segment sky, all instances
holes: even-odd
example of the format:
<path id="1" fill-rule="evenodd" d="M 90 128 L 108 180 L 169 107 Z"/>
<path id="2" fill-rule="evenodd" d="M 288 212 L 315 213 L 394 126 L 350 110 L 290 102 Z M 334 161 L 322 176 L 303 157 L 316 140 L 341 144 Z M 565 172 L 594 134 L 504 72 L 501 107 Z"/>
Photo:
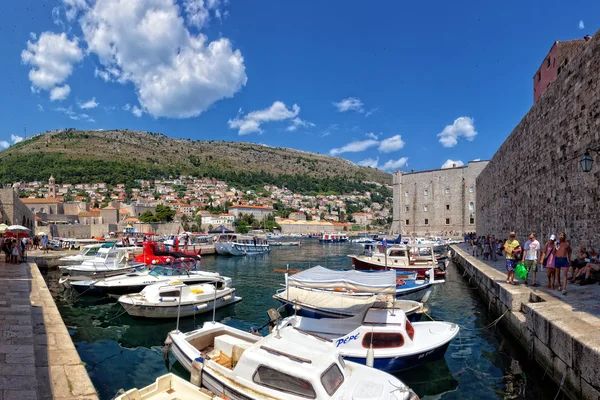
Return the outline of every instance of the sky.
<path id="1" fill-rule="evenodd" d="M 533 77 L 554 41 L 581 38 L 600 29 L 600 1 L 525 1 L 483 2 L 477 1 L 381 2 L 336 1 L 271 2 L 230 0 L 24 0 L 4 3 L 0 18 L 3 67 L 0 76 L 0 148 L 5 148 L 33 134 L 56 129 L 130 129 L 164 133 L 168 136 L 198 140 L 245 141 L 342 157 L 358 164 L 387 171 L 432 169 L 462 165 L 472 160 L 489 159 L 533 104 Z"/>

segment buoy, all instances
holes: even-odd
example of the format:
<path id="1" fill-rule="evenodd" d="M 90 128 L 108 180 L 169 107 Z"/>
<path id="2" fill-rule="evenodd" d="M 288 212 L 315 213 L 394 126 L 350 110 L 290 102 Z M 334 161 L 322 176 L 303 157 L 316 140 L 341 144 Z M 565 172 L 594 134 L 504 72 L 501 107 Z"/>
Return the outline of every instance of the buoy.
<path id="1" fill-rule="evenodd" d="M 374 351 L 372 345 L 372 343 L 367 351 L 366 364 L 369 367 L 373 367 L 374 363 Z"/>
<path id="2" fill-rule="evenodd" d="M 203 358 L 199 357 L 192 362 L 192 367 L 190 381 L 193 385 L 200 387 L 201 387 L 202 383 Z"/>

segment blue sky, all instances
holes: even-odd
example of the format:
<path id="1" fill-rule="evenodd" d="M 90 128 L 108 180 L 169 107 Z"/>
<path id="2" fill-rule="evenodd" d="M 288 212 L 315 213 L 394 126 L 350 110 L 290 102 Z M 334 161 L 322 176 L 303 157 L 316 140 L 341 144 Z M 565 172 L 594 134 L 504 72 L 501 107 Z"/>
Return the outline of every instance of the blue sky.
<path id="1" fill-rule="evenodd" d="M 169 136 L 205 140 L 247 141 L 335 155 L 386 170 L 439 168 L 450 159 L 457 163 L 477 159 L 489 159 L 532 104 L 532 77 L 554 41 L 592 36 L 600 26 L 600 3 L 591 1 L 419 2 L 382 1 L 375 4 L 355 1 L 268 2 L 225 0 L 30 0 L 5 4 L 1 15 L 3 70 L 1 75 L 0 116 L 3 122 L 0 147 L 11 145 L 27 134 L 63 128 L 96 129 L 126 128 L 164 133 Z"/>

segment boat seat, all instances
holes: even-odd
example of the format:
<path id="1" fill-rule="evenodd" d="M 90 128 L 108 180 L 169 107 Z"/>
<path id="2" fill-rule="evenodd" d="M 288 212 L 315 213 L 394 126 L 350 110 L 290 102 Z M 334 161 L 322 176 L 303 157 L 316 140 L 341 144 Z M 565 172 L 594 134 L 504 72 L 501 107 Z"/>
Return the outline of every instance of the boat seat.
<path id="1" fill-rule="evenodd" d="M 231 362 L 232 368 L 235 368 L 245 350 L 249 348 L 252 345 L 249 343 L 244 343 L 246 344 L 234 345 L 234 347 L 233 345 Z"/>
<path id="2" fill-rule="evenodd" d="M 233 354 L 233 349 L 235 346 L 239 346 L 243 348 L 247 348 L 250 344 L 246 341 L 242 339 L 226 334 L 218 336 L 214 338 L 214 348 L 216 352 L 221 352 L 231 358 Z"/>

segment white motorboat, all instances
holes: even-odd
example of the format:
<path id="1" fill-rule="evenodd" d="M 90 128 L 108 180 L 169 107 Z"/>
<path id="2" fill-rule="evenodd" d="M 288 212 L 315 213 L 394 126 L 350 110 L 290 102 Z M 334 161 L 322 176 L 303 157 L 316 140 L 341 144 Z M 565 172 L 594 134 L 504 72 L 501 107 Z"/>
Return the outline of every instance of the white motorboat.
<path id="1" fill-rule="evenodd" d="M 261 254 L 268 253 L 270 249 L 268 241 L 264 238 L 256 236 L 248 236 L 232 234 L 224 234 L 219 236 L 218 240 L 215 243 L 215 250 L 220 255 L 226 255 L 239 256 Z"/>
<path id="2" fill-rule="evenodd" d="M 317 266 L 286 277 L 286 288 L 276 293 L 274 297 L 286 306 L 288 314 L 297 314 L 312 318 L 346 318 L 360 314 L 370 307 L 402 309 L 412 321 L 419 320 L 424 306 L 420 302 L 405 300 L 396 300 L 398 277 L 395 271 L 370 272 L 352 271 L 337 271 Z"/>
<path id="3" fill-rule="evenodd" d="M 70 287 L 78 292 L 93 295 L 118 295 L 141 292 L 146 286 L 159 283 L 167 283 L 173 281 L 178 281 L 187 285 L 217 282 L 217 287 L 230 286 L 232 278 L 222 277 L 217 273 L 212 272 L 191 270 L 184 268 L 157 266 L 151 269 L 149 267 L 138 269 L 130 273 L 97 279 L 75 280 L 70 282 Z"/>
<path id="4" fill-rule="evenodd" d="M 99 250 L 102 246 L 101 242 L 96 244 L 90 244 L 83 246 L 80 250 L 78 254 L 61 257 L 59 260 L 62 263 L 66 265 L 79 264 L 87 260 L 91 260 L 95 258 Z"/>
<path id="5" fill-rule="evenodd" d="M 345 361 L 331 342 L 291 327 L 280 329 L 266 337 L 261 337 L 215 322 L 206 322 L 201 329 L 185 333 L 177 331 L 170 332 L 167 341 L 175 357 L 193 376 L 197 374 L 201 386 L 216 394 L 234 400 L 266 399 L 297 400 L 303 399 L 370 400 L 415 400 L 419 397 L 400 380 L 384 372 L 355 363 Z"/>
<path id="6" fill-rule="evenodd" d="M 217 397 L 204 391 L 191 383 L 171 373 L 168 373 L 157 378 L 155 382 L 141 389 L 134 388 L 125 392 L 121 390 L 112 400 L 171 400 L 175 399 L 196 400 L 217 400 Z"/>
<path id="7" fill-rule="evenodd" d="M 459 326 L 453 323 L 433 321 L 411 323 L 401 310 L 370 308 L 363 313 L 351 318 L 337 319 L 326 318 L 316 319 L 297 316 L 288 317 L 281 322 L 280 328 L 291 326 L 303 331 L 307 331 L 332 340 L 334 345 L 340 352 L 345 360 L 366 364 L 387 372 L 394 372 L 417 366 L 425 362 L 436 360 L 444 356 L 451 340 L 459 333 Z M 374 361 L 370 364 L 367 360 L 369 349 L 373 350 Z"/>
<path id="8" fill-rule="evenodd" d="M 90 275 L 101 276 L 107 274 L 113 274 L 120 271 L 123 272 L 130 270 L 136 267 L 144 265 L 143 263 L 130 263 L 130 261 L 136 253 L 140 252 L 142 248 L 114 247 L 109 247 L 105 245 L 99 249 L 97 254 L 93 259 L 83 261 L 80 265 L 68 266 L 59 266 L 59 268 L 64 274 L 75 275 Z"/>
<path id="9" fill-rule="evenodd" d="M 234 304 L 243 299 L 235 295 L 235 288 L 224 286 L 217 288 L 212 284 L 207 283 L 191 285 L 185 285 L 178 281 L 173 281 L 166 284 L 162 283 L 154 284 L 146 287 L 139 293 L 128 294 L 120 296 L 118 300 L 129 315 L 137 317 L 156 318 L 170 318 L 185 317 L 203 313 Z"/>

